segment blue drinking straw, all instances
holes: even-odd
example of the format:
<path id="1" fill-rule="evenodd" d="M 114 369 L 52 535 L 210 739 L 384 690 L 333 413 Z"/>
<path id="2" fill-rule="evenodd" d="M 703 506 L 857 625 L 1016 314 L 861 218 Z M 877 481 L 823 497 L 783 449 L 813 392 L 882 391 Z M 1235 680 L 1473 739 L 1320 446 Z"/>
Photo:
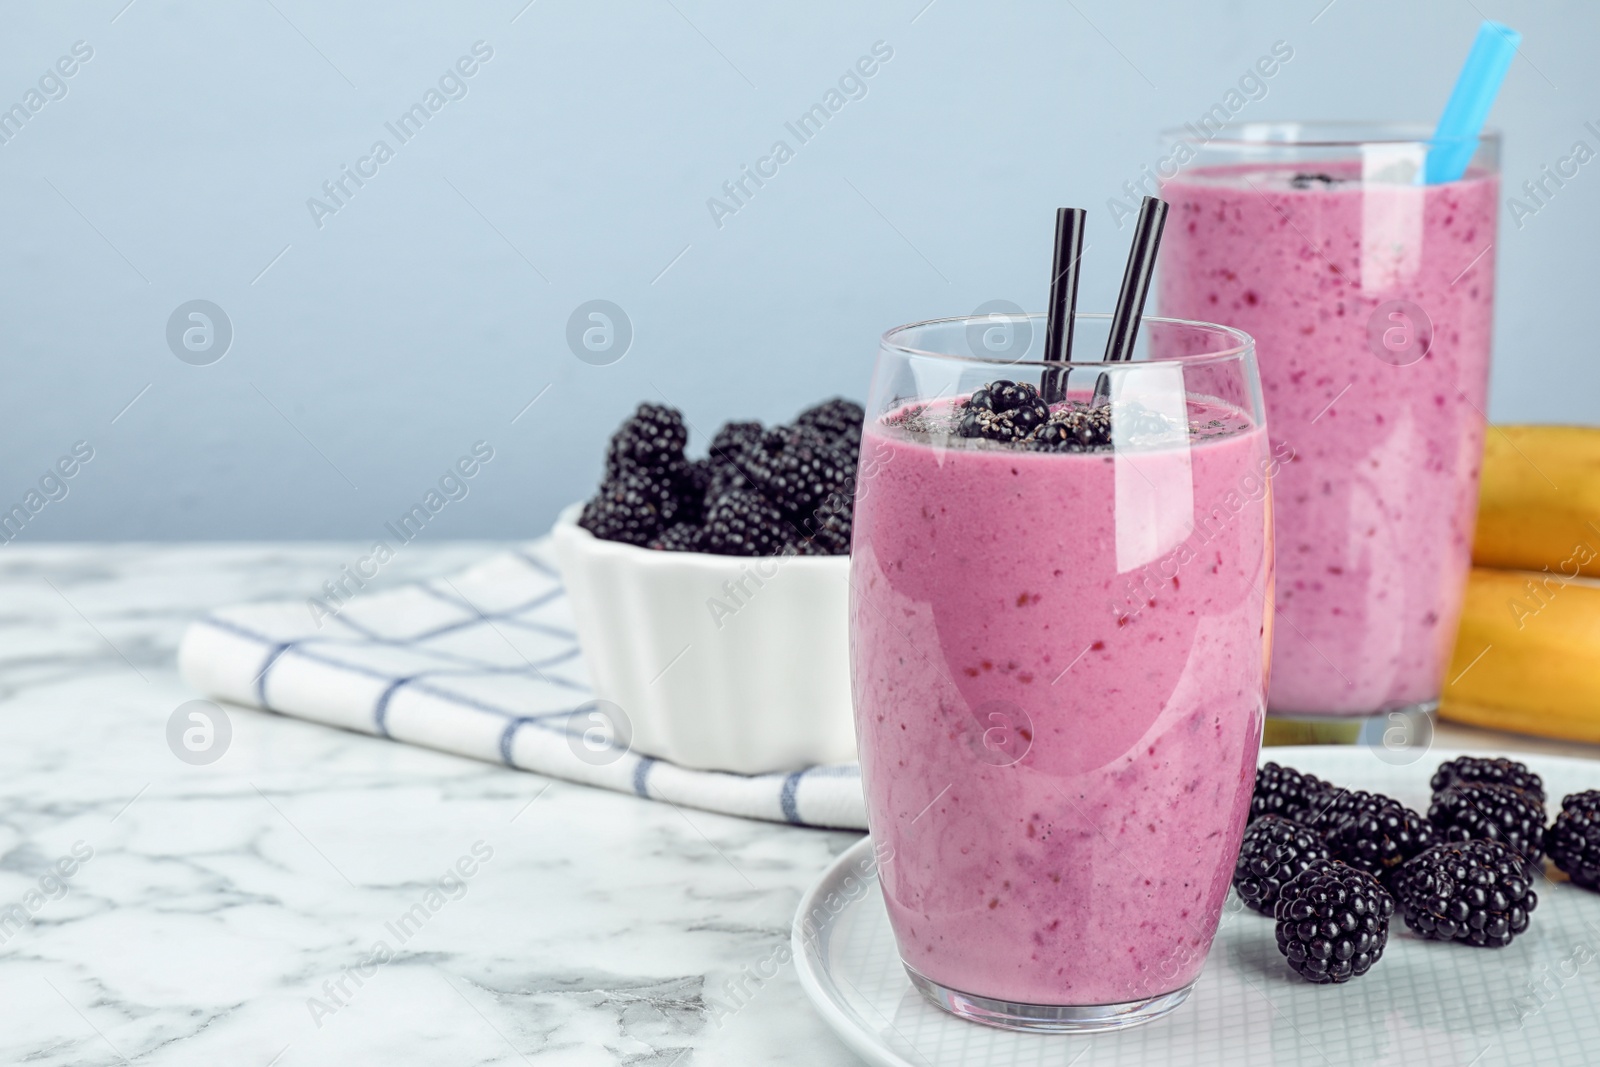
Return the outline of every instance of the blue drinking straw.
<path id="1" fill-rule="evenodd" d="M 1476 150 L 1478 138 L 1521 40 L 1521 34 L 1502 24 L 1486 20 L 1482 24 L 1435 131 L 1433 143 L 1428 153 L 1425 170 L 1425 184 L 1436 184 L 1457 180 L 1464 174 Z"/>

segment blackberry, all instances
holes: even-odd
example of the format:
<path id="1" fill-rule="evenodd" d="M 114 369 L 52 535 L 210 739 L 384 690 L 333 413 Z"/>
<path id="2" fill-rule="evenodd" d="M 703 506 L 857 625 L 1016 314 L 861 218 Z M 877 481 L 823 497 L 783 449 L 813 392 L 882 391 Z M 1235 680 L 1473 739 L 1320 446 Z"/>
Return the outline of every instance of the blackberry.
<path id="1" fill-rule="evenodd" d="M 676 521 L 679 502 L 675 475 L 669 472 L 627 469 L 602 484 L 595 497 L 586 504 L 577 523 L 600 539 L 643 545 Z"/>
<path id="2" fill-rule="evenodd" d="M 704 551 L 722 555 L 749 556 L 775 555 L 781 547 L 791 539 L 792 531 L 779 510 L 759 493 L 750 489 L 738 489 L 727 493 L 707 510 L 701 544 Z"/>
<path id="3" fill-rule="evenodd" d="M 672 407 L 642 402 L 634 413 L 622 423 L 609 442 L 606 455 L 606 474 L 608 481 L 631 469 L 664 470 L 683 465 L 688 434 L 680 412 Z"/>
<path id="4" fill-rule="evenodd" d="M 1263 815 L 1252 822 L 1245 833 L 1233 875 L 1233 886 L 1246 905 L 1263 914 L 1272 915 L 1284 884 L 1316 862 L 1329 860 L 1329 853 L 1320 835 L 1300 824 L 1276 815 Z"/>
<path id="5" fill-rule="evenodd" d="M 1272 814 L 1309 824 L 1311 819 L 1325 806 L 1327 797 L 1334 787 L 1318 778 L 1269 761 L 1258 770 L 1250 810 L 1251 821 L 1262 815 Z"/>
<path id="6" fill-rule="evenodd" d="M 1544 835 L 1544 846 L 1556 866 L 1568 875 L 1574 884 L 1589 889 L 1600 889 L 1600 791 L 1591 790 L 1564 796 L 1561 811 Z"/>
<path id="7" fill-rule="evenodd" d="M 730 421 L 719 428 L 709 445 L 708 458 L 715 465 L 742 466 L 749 452 L 759 445 L 765 429 L 759 421 L 734 422 Z"/>
<path id="8" fill-rule="evenodd" d="M 1036 399 L 1042 399 L 1037 388 L 1028 382 L 1015 382 L 1004 379 L 997 379 L 980 387 L 969 396 L 966 406 L 970 408 L 1003 412 L 1014 410 Z"/>
<path id="9" fill-rule="evenodd" d="M 1108 407 L 1095 408 L 1069 401 L 1067 405 L 1050 413 L 1048 420 L 1036 428 L 1028 438 L 1029 447 L 1043 451 L 1087 451 L 1111 445 L 1111 414 Z"/>
<path id="10" fill-rule="evenodd" d="M 703 509 L 707 509 L 723 496 L 735 489 L 749 488 L 751 484 L 747 471 L 749 455 L 760 444 L 764 431 L 762 423 L 754 421 L 736 422 L 730 421 L 721 426 L 710 442 L 706 462 L 709 475 L 701 494 Z"/>
<path id="11" fill-rule="evenodd" d="M 1019 441 L 1027 437 L 1050 417 L 1050 410 L 1034 385 L 1001 379 L 989 383 L 973 392 L 962 407 L 957 427 L 958 433 L 967 438 L 979 437 L 1000 441 Z"/>
<path id="12" fill-rule="evenodd" d="M 676 522 L 698 525 L 703 519 L 709 493 L 716 473 L 715 466 L 710 460 L 702 459 L 689 462 L 683 468 L 676 480 L 675 490 L 678 502 Z"/>
<path id="13" fill-rule="evenodd" d="M 712 463 L 710 479 L 702 497 L 704 510 L 708 510 L 715 502 L 728 493 L 738 489 L 751 489 L 751 481 L 740 468 L 730 464 L 718 464 Z"/>
<path id="14" fill-rule="evenodd" d="M 818 550 L 818 554 L 849 555 L 853 523 L 853 498 L 842 490 L 836 490 L 827 495 L 812 512 L 802 517 L 799 524 L 802 531 Z"/>
<path id="15" fill-rule="evenodd" d="M 759 445 L 748 454 L 745 472 L 756 489 L 790 518 L 798 518 L 814 510 L 829 494 L 843 485 L 855 472 L 845 448 L 810 428 L 783 426 L 764 432 Z"/>
<path id="16" fill-rule="evenodd" d="M 829 437 L 852 439 L 858 443 L 861 437 L 864 419 L 864 409 L 859 403 L 840 397 L 836 397 L 805 410 L 798 415 L 794 421 L 796 425 L 815 429 Z"/>
<path id="17" fill-rule="evenodd" d="M 678 523 L 668 528 L 648 542 L 647 547 L 654 550 L 688 552 L 699 551 L 701 546 L 703 531 L 700 526 L 689 523 Z"/>
<path id="18" fill-rule="evenodd" d="M 1434 827 L 1419 813 L 1386 796 L 1358 791 L 1350 794 L 1351 802 L 1339 804 L 1340 813 L 1335 824 L 1326 831 L 1328 847 L 1335 858 L 1384 880 L 1407 860 L 1439 842 Z"/>
<path id="19" fill-rule="evenodd" d="M 1381 957 L 1387 941 L 1388 920 L 1394 909 L 1394 898 L 1370 875 L 1336 861 L 1319 861 L 1295 876 L 1283 886 L 1275 909 L 1277 945 L 1296 974 L 1314 983 L 1341 983 L 1365 974 Z"/>
<path id="20" fill-rule="evenodd" d="M 1374 797 L 1381 796 L 1360 790 L 1351 790 L 1333 786 L 1329 783 L 1327 791 L 1311 800 L 1305 822 L 1326 836 L 1334 832 L 1359 810 L 1368 805 Z"/>
<path id="21" fill-rule="evenodd" d="M 1541 777 L 1528 769 L 1525 764 L 1504 758 L 1486 758 L 1464 756 L 1441 763 L 1432 779 L 1431 786 L 1434 793 L 1439 793 L 1458 783 L 1482 781 L 1511 786 L 1542 802 L 1546 799 Z"/>
<path id="22" fill-rule="evenodd" d="M 1538 901 L 1521 856 L 1506 845 L 1492 841 L 1476 840 L 1436 845 L 1404 864 L 1394 879 L 1394 890 L 1406 924 L 1424 939 L 1457 940 L 1484 947 L 1506 947 L 1513 938 L 1527 929 L 1530 915 Z"/>
<path id="23" fill-rule="evenodd" d="M 1523 856 L 1530 868 L 1530 873 L 1538 870 L 1543 858 L 1545 819 L 1543 804 L 1511 786 L 1487 782 L 1462 782 L 1436 795 L 1427 815 L 1438 831 L 1441 841 L 1458 842 L 1476 839 L 1502 842 Z"/>

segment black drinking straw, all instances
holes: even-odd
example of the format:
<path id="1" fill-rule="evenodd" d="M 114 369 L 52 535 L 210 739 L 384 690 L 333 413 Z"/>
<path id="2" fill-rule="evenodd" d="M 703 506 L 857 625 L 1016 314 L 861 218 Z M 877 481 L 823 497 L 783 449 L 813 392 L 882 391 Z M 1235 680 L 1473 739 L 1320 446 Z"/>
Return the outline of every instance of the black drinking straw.
<path id="1" fill-rule="evenodd" d="M 1058 208 L 1044 355 L 1046 362 L 1070 362 L 1079 276 L 1078 264 L 1082 256 L 1086 211 L 1078 208 Z M 1041 393 L 1046 403 L 1053 404 L 1066 399 L 1067 370 L 1054 368 L 1044 370 L 1041 381 Z"/>
<path id="2" fill-rule="evenodd" d="M 1126 361 L 1132 357 L 1155 264 L 1168 207 L 1167 202 L 1147 195 L 1142 202 L 1122 283 L 1110 326 L 1110 332 L 1103 358 L 1105 362 Z M 1109 376 L 1102 372 L 1097 380 L 1094 396 L 1096 405 L 1109 399 Z"/>

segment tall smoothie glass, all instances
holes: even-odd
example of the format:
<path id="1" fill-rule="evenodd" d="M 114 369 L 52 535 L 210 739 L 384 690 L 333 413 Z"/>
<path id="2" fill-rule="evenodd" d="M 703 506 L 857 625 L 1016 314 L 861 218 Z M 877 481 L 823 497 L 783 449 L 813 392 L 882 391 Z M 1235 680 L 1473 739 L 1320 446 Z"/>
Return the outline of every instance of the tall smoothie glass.
<path id="1" fill-rule="evenodd" d="M 915 985 L 943 1010 L 995 1026 L 1055 1031 L 1112 1029 L 1160 1017 L 1185 999 L 1214 937 L 1248 812 L 1265 707 L 1272 563 L 1269 479 L 1274 472 L 1249 336 L 1225 327 L 1147 317 L 1131 362 L 1041 364 L 1045 324 L 1041 316 L 934 320 L 884 334 L 869 397 L 854 517 L 851 620 L 854 707 L 870 829 L 883 856 L 880 881 L 901 957 Z M 1030 391 L 1048 368 L 1068 367 L 1066 399 L 1042 411 Z M 1077 315 L 1077 352 L 1098 354 L 1106 345 L 1107 316 Z M 1099 375 L 1109 375 L 1110 409 L 1092 407 Z M 1024 441 L 999 439 L 1045 422 Z"/>
<path id="2" fill-rule="evenodd" d="M 1276 482 L 1279 632 L 1272 664 L 1269 710 L 1277 718 L 1374 716 L 1423 720 L 1436 709 L 1469 570 L 1483 434 L 1493 312 L 1499 142 L 1494 133 L 1472 140 L 1472 162 L 1461 179 L 1434 185 L 1416 184 L 1432 135 L 1424 126 L 1288 122 L 1229 127 L 1207 138 L 1190 129 L 1169 135 L 1162 191 L 1171 204 L 1158 293 L 1163 314 L 1202 317 L 1244 328 L 1256 339 L 1273 446 L 1290 456 Z"/>

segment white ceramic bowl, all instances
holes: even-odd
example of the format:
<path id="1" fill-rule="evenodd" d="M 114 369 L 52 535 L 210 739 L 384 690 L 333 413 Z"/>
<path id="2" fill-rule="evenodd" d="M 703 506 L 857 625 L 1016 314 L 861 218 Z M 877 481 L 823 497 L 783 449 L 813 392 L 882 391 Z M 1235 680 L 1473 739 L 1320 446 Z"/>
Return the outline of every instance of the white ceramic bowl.
<path id="1" fill-rule="evenodd" d="M 596 696 L 616 704 L 629 720 L 632 749 L 688 767 L 752 774 L 794 770 L 820 763 L 850 762 L 856 758 L 849 678 L 847 616 L 849 557 L 739 557 L 659 551 L 599 539 L 575 524 L 582 507 L 576 504 L 563 512 L 553 531 L 555 554 L 567 589 Z"/>

